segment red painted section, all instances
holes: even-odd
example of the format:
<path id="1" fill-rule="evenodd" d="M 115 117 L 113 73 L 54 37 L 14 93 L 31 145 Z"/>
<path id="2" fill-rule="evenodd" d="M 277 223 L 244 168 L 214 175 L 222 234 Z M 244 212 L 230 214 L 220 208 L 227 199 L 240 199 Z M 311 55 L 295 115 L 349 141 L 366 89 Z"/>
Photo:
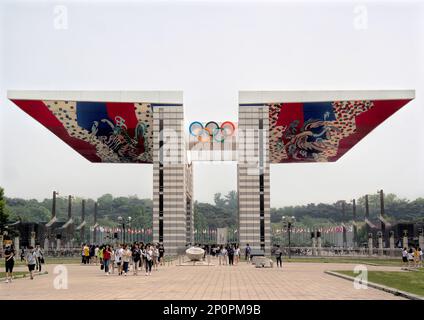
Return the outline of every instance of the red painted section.
<path id="1" fill-rule="evenodd" d="M 12 100 L 16 105 L 29 115 L 35 119 L 44 126 L 88 160 L 92 162 L 101 162 L 101 160 L 96 154 L 96 149 L 91 144 L 86 142 L 79 139 L 74 138 L 70 136 L 62 124 L 54 115 L 48 108 L 43 101 L 37 100 Z"/>
<path id="2" fill-rule="evenodd" d="M 108 102 L 106 105 L 107 111 L 109 118 L 113 120 L 116 125 L 118 116 L 124 119 L 128 134 L 132 137 L 134 137 L 135 131 L 138 121 L 135 114 L 135 107 L 134 103 L 119 103 Z"/>
<path id="3" fill-rule="evenodd" d="M 358 115 L 355 120 L 356 126 L 356 132 L 340 141 L 337 154 L 335 157 L 329 158 L 329 161 L 336 161 L 348 151 L 374 129 L 401 108 L 408 103 L 412 99 L 406 99 L 402 100 L 373 100 L 374 107 L 369 110 L 365 112 Z"/>

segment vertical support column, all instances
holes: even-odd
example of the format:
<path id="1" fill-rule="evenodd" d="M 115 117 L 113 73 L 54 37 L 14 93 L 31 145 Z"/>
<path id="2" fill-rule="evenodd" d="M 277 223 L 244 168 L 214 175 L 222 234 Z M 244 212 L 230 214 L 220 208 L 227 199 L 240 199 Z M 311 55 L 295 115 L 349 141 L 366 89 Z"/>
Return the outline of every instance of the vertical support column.
<path id="1" fill-rule="evenodd" d="M 15 253 L 18 254 L 19 254 L 20 250 L 20 240 L 19 236 L 16 236 L 14 239 L 14 245 Z"/>
<path id="2" fill-rule="evenodd" d="M 36 240 L 36 235 L 35 231 L 31 231 L 31 234 L 30 245 L 35 248 Z"/>
<path id="3" fill-rule="evenodd" d="M 319 257 L 321 255 L 322 247 L 322 243 L 321 232 L 319 231 L 317 231 L 317 253 Z"/>
<path id="4" fill-rule="evenodd" d="M 384 233 L 380 232 L 378 234 L 378 255 L 383 255 L 383 234 Z"/>
<path id="5" fill-rule="evenodd" d="M 390 252 L 390 256 L 394 256 L 395 254 L 395 244 L 394 231 L 390 231 L 389 236 Z"/>
<path id="6" fill-rule="evenodd" d="M 97 239 L 97 213 L 98 205 L 96 201 L 94 204 L 94 216 L 93 221 L 94 225 L 93 234 L 93 243 L 96 243 Z"/>
<path id="7" fill-rule="evenodd" d="M 315 232 L 314 230 L 311 234 L 312 246 L 312 255 L 314 255 L 315 257 L 316 253 L 316 243 Z"/>
<path id="8" fill-rule="evenodd" d="M 240 245 L 243 250 L 248 243 L 252 249 L 263 249 L 268 256 L 270 254 L 271 244 L 270 211 L 270 197 L 269 186 L 270 182 L 269 165 L 269 139 L 268 135 L 269 127 L 269 119 L 268 106 L 264 105 L 257 106 L 239 106 L 238 152 L 238 184 L 239 206 L 239 229 L 238 227 Z"/>
<path id="9" fill-rule="evenodd" d="M 369 255 L 373 255 L 373 237 L 372 233 L 369 233 L 368 236 L 368 247 Z"/>
<path id="10" fill-rule="evenodd" d="M 85 219 L 85 201 L 83 198 L 81 205 L 81 211 L 82 209 L 81 216 L 81 222 L 84 223 Z M 81 243 L 85 243 L 85 226 L 83 225 L 80 230 L 80 239 Z"/>
<path id="11" fill-rule="evenodd" d="M 420 228 L 418 237 L 419 237 L 419 246 L 423 251 L 424 249 L 424 232 L 423 228 Z"/>
<path id="12" fill-rule="evenodd" d="M 357 234 L 356 215 L 356 201 L 354 198 L 352 201 L 352 205 L 353 223 L 353 248 L 355 249 L 358 247 Z"/>
<path id="13" fill-rule="evenodd" d="M 192 198 L 187 185 L 187 181 L 191 179 L 188 170 L 184 134 L 184 115 L 182 105 L 175 104 L 173 105 L 153 105 L 153 217 L 153 242 L 158 242 L 164 245 L 167 254 L 173 255 L 184 252 L 187 242 L 187 230 L 192 230 L 192 213 L 188 222 L 187 214 L 187 204 L 190 203 L 190 210 L 192 210 L 191 205 Z"/>
<path id="14" fill-rule="evenodd" d="M 408 249 L 409 247 L 408 236 L 408 232 L 409 231 L 405 230 L 403 232 L 403 248 L 404 248 Z"/>

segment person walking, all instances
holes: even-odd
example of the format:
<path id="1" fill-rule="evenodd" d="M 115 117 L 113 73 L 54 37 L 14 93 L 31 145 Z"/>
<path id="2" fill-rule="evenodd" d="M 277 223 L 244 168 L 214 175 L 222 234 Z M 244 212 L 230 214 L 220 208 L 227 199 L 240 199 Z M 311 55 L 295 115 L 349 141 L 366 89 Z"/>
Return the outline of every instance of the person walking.
<path id="1" fill-rule="evenodd" d="M 235 265 L 237 265 L 239 263 L 240 259 L 240 249 L 238 245 L 236 245 L 235 248 L 234 253 Z"/>
<path id="2" fill-rule="evenodd" d="M 412 267 L 414 261 L 413 252 L 412 248 L 410 248 L 408 252 L 408 256 L 407 254 L 408 260 L 408 267 Z"/>
<path id="3" fill-rule="evenodd" d="M 404 266 L 407 266 L 408 262 L 408 252 L 406 246 L 404 249 L 403 247 L 402 254 L 402 259 Z"/>
<path id="4" fill-rule="evenodd" d="M 114 274 L 115 268 L 115 251 L 113 247 L 110 247 L 110 257 L 109 270 L 112 269 L 112 274 Z"/>
<path id="5" fill-rule="evenodd" d="M 39 273 L 40 273 L 42 268 L 42 264 L 44 264 L 44 253 L 40 246 L 38 245 L 37 245 L 35 250 L 36 262 L 36 268 Z"/>
<path id="6" fill-rule="evenodd" d="M 12 282 L 13 275 L 14 261 L 15 251 L 11 244 L 7 244 L 5 248 L 4 255 L 5 259 L 6 279 L 6 283 Z"/>
<path id="7" fill-rule="evenodd" d="M 96 265 L 98 264 L 99 260 L 99 247 L 97 244 L 94 249 L 94 260 Z"/>
<path id="8" fill-rule="evenodd" d="M 414 267 L 417 268 L 419 267 L 420 263 L 420 256 L 419 249 L 420 248 L 416 247 L 413 253 L 414 263 Z"/>
<path id="9" fill-rule="evenodd" d="M 135 244 L 133 250 L 132 249 L 133 267 L 134 275 L 137 275 L 138 271 L 138 267 L 141 257 L 141 252 L 138 244 Z"/>
<path id="10" fill-rule="evenodd" d="M 25 260 L 25 250 L 22 246 L 20 254 L 21 262 L 24 262 Z"/>
<path id="11" fill-rule="evenodd" d="M 132 256 L 132 252 L 131 251 L 127 245 L 124 245 L 123 250 L 122 260 L 123 264 L 123 268 L 124 276 L 127 276 L 129 265 Z"/>
<path id="12" fill-rule="evenodd" d="M 122 275 L 122 263 L 124 248 L 123 250 L 123 245 L 119 245 L 121 246 L 115 251 L 115 260 L 117 265 L 118 271 L 118 275 Z"/>
<path id="13" fill-rule="evenodd" d="M 147 246 L 147 247 L 144 252 L 145 262 L 146 277 L 151 275 L 152 266 L 153 262 L 152 254 L 153 256 L 153 251 L 151 247 L 152 246 Z"/>
<path id="14" fill-rule="evenodd" d="M 158 268 L 159 251 L 158 246 L 156 245 L 152 247 L 152 251 L 153 257 L 152 255 L 153 261 L 152 259 L 154 270 L 157 270 Z"/>
<path id="15" fill-rule="evenodd" d="M 164 256 L 165 250 L 163 244 L 160 244 L 159 247 L 159 262 L 161 266 L 164 264 Z"/>
<path id="16" fill-rule="evenodd" d="M 29 245 L 28 250 L 26 257 L 26 262 L 30 275 L 30 279 L 33 280 L 34 276 L 34 271 L 36 266 L 37 260 L 37 256 L 35 251 L 33 247 Z"/>
<path id="17" fill-rule="evenodd" d="M 231 244 L 231 246 L 229 246 L 228 251 L 227 249 L 228 255 L 229 265 L 232 266 L 234 265 L 234 248 Z"/>
<path id="18" fill-rule="evenodd" d="M 102 254 L 103 252 L 102 262 L 103 260 L 104 269 L 105 273 L 107 276 L 110 275 L 110 268 L 111 254 L 111 250 L 109 245 L 106 245 L 105 249 L 104 247 Z"/>
<path id="19" fill-rule="evenodd" d="M 247 244 L 245 250 L 245 259 L 248 263 L 250 260 L 251 248 L 249 244 Z"/>
<path id="20" fill-rule="evenodd" d="M 274 253 L 276 257 L 277 267 L 278 269 L 278 267 L 282 268 L 282 252 L 280 248 L 280 245 L 277 245 L 277 248 Z"/>
<path id="21" fill-rule="evenodd" d="M 84 264 L 89 264 L 90 262 L 90 249 L 88 245 L 86 243 L 83 248 L 84 260 Z"/>

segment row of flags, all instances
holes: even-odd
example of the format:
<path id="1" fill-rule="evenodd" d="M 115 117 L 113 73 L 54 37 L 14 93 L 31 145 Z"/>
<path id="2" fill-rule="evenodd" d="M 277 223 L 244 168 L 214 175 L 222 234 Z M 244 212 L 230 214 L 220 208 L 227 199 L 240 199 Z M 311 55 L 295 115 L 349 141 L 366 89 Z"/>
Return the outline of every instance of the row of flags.
<path id="1" fill-rule="evenodd" d="M 215 229 L 207 229 L 209 230 L 205 229 L 201 230 L 195 229 L 194 232 L 194 234 L 216 234 L 217 232 L 217 230 Z M 238 230 L 237 229 L 231 230 L 231 229 L 228 231 L 235 233 L 233 234 L 238 233 Z"/>
<path id="2" fill-rule="evenodd" d="M 90 231 L 94 231 L 95 230 L 100 232 L 113 233 L 118 232 L 118 233 L 123 231 L 123 229 L 121 228 L 113 228 L 107 227 L 99 226 L 95 228 L 93 227 L 90 228 Z M 128 228 L 124 231 L 129 234 L 148 234 L 148 235 L 152 234 L 153 230 L 149 228 L 145 229 L 144 228 L 140 229 Z"/>
<path id="3" fill-rule="evenodd" d="M 353 232 L 353 225 L 347 225 L 349 226 L 343 225 L 339 225 L 341 226 L 322 227 L 313 229 L 309 228 L 297 227 L 292 227 L 291 229 L 291 233 L 296 233 L 294 234 L 301 233 L 310 233 L 316 231 L 318 231 L 325 234 L 332 233 L 341 233 L 343 232 L 343 228 L 346 228 L 346 232 Z M 288 232 L 287 228 L 283 228 L 285 229 L 274 229 L 273 231 L 275 234 L 286 233 Z"/>

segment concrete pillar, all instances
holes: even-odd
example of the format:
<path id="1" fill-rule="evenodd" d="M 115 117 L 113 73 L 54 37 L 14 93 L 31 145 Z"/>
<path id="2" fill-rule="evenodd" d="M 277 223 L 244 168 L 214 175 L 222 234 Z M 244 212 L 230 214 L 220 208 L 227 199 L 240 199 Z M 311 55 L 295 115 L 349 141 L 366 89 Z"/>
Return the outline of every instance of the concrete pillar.
<path id="1" fill-rule="evenodd" d="M 265 105 L 261 106 L 247 106 L 239 105 L 238 137 L 237 145 L 238 151 L 238 174 L 239 226 L 238 230 L 240 245 L 244 249 L 248 243 L 252 249 L 264 249 L 266 255 L 270 255 L 271 249 L 270 195 L 270 171 L 269 148 L 269 107 Z"/>
<path id="2" fill-rule="evenodd" d="M 316 253 L 316 240 L 315 236 L 311 238 L 312 242 L 312 255 L 314 255 L 315 257 Z"/>
<path id="3" fill-rule="evenodd" d="M 15 237 L 14 240 L 14 247 L 16 254 L 19 254 L 20 247 L 19 242 L 20 244 L 20 239 L 19 237 Z"/>
<path id="4" fill-rule="evenodd" d="M 319 257 L 321 255 L 322 245 L 322 241 L 321 237 L 320 232 L 318 232 L 317 237 L 317 253 Z"/>
<path id="5" fill-rule="evenodd" d="M 381 256 L 382 256 L 384 251 L 383 248 L 383 235 L 380 231 L 378 234 L 378 255 Z"/>
<path id="6" fill-rule="evenodd" d="M 408 238 L 409 237 L 405 236 L 403 238 L 403 247 L 408 249 L 409 247 Z"/>
<path id="7" fill-rule="evenodd" d="M 368 247 L 369 255 L 372 255 L 373 253 L 373 237 L 371 233 L 369 233 L 368 238 Z"/>
<path id="8" fill-rule="evenodd" d="M 424 235 L 422 234 L 420 234 L 419 237 L 419 247 L 424 250 Z"/>
<path id="9" fill-rule="evenodd" d="M 49 249 L 49 241 L 47 237 L 46 237 L 44 241 L 44 251 L 47 255 L 47 253 Z"/>
<path id="10" fill-rule="evenodd" d="M 392 231 L 390 231 L 389 238 L 390 252 L 390 256 L 394 256 L 395 254 L 395 245 L 394 232 Z"/>
<path id="11" fill-rule="evenodd" d="M 35 244 L 36 240 L 35 242 L 36 237 L 36 233 L 34 231 L 32 232 L 31 233 L 30 245 L 34 248 L 35 248 Z"/>
<path id="12" fill-rule="evenodd" d="M 61 248 L 61 239 L 56 239 L 56 250 L 58 250 L 58 252 Z"/>

